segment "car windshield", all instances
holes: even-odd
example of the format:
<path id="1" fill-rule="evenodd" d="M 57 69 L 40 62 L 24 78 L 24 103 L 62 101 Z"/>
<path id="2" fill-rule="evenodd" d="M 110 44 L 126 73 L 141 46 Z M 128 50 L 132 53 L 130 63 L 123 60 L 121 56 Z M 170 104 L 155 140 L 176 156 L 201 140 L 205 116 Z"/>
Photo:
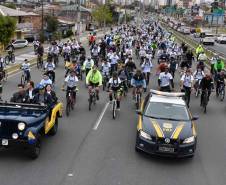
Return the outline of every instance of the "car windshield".
<path id="1" fill-rule="evenodd" d="M 189 121 L 190 119 L 187 109 L 184 105 L 174 104 L 170 103 L 150 102 L 145 111 L 144 116 L 160 119 L 175 120 L 185 121 Z"/>

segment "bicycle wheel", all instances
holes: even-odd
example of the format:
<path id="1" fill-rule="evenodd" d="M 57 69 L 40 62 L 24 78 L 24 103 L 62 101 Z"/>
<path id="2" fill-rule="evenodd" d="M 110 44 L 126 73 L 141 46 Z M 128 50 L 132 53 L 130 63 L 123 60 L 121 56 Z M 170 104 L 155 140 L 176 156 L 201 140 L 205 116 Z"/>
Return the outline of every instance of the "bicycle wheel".
<path id="1" fill-rule="evenodd" d="M 137 94 L 136 99 L 136 109 L 138 110 L 140 106 L 140 94 Z"/>
<path id="2" fill-rule="evenodd" d="M 114 120 L 116 117 L 116 100 L 113 100 L 112 109 L 112 114 Z"/>
<path id="3" fill-rule="evenodd" d="M 105 91 L 106 84 L 106 80 L 104 78 L 103 83 L 103 91 Z"/>
<path id="4" fill-rule="evenodd" d="M 224 99 L 225 92 L 224 89 L 222 89 L 220 95 L 220 100 L 223 101 Z"/>
<path id="5" fill-rule="evenodd" d="M 25 78 L 24 74 L 22 74 L 21 79 L 21 84 L 25 85 L 23 84 L 25 84 Z"/>
<path id="6" fill-rule="evenodd" d="M 5 60 L 4 60 L 6 65 L 9 65 L 9 57 L 8 54 L 5 58 Z"/>
<path id="7" fill-rule="evenodd" d="M 67 99 L 66 111 L 66 115 L 69 116 L 71 107 L 71 105 L 70 101 L 67 97 L 68 101 Z"/>
<path id="8" fill-rule="evenodd" d="M 93 99 L 92 101 L 93 98 L 92 95 L 90 95 L 89 100 L 89 112 L 91 109 Z"/>
<path id="9" fill-rule="evenodd" d="M 13 53 L 11 57 L 11 62 L 14 63 L 15 63 L 15 55 Z"/>

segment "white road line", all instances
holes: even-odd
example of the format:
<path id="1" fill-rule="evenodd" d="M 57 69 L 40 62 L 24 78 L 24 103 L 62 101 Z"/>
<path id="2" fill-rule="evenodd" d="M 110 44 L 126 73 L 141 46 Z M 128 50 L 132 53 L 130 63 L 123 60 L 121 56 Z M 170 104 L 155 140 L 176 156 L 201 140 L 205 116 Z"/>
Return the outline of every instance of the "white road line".
<path id="1" fill-rule="evenodd" d="M 109 105 L 109 103 L 108 101 L 105 105 L 105 106 L 102 111 L 95 125 L 94 124 L 93 130 L 97 130 L 105 113 Z"/>

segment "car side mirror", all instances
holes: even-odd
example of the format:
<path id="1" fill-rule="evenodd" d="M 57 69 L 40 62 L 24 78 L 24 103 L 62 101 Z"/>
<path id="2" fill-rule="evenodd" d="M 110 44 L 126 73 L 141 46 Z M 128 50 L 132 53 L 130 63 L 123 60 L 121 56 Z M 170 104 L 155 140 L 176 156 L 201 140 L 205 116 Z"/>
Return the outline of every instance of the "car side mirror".
<path id="1" fill-rule="evenodd" d="M 140 110 L 136 110 L 136 112 L 138 115 L 142 115 L 142 111 Z"/>
<path id="2" fill-rule="evenodd" d="M 192 117 L 192 121 L 195 121 L 199 119 L 199 116 L 196 116 L 196 115 Z"/>

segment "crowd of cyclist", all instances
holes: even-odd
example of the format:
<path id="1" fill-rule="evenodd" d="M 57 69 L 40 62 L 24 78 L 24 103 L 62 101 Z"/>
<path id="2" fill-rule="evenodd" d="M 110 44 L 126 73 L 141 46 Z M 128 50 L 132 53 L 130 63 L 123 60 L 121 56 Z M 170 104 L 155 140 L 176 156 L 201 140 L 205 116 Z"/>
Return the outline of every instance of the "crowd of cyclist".
<path id="1" fill-rule="evenodd" d="M 171 92 L 176 91 L 174 84 L 176 72 L 180 75 L 180 91 L 185 92 L 185 97 L 188 108 L 190 104 L 190 96 L 193 88 L 197 95 L 201 93 L 201 106 L 206 92 L 208 99 L 215 86 L 217 97 L 220 93 L 219 89 L 223 83 L 223 91 L 224 89 L 224 62 L 216 55 L 211 60 L 211 69 L 209 73 L 205 68 L 205 65 L 208 60 L 203 48 L 200 44 L 196 50 L 196 59 L 194 53 L 185 43 L 179 44 L 175 41 L 175 37 L 164 29 L 161 26 L 157 21 L 144 20 L 142 24 L 138 27 L 134 25 L 123 25 L 113 29 L 101 39 L 97 39 L 95 35 L 89 34 L 89 51 L 86 51 L 82 43 L 75 39 L 69 40 L 65 43 L 57 42 L 52 42 L 48 50 L 47 62 L 43 66 L 44 71 L 43 78 L 35 89 L 30 72 L 30 66 L 27 60 L 22 64 L 22 70 L 25 71 L 28 81 L 28 87 L 26 91 L 23 84 L 19 84 L 20 91 L 14 94 L 11 101 L 15 102 L 38 103 L 42 102 L 50 106 L 58 100 L 53 90 L 55 81 L 55 70 L 59 62 L 59 57 L 63 57 L 65 68 L 65 79 L 61 88 L 75 92 L 78 86 L 78 82 L 85 76 L 85 82 L 90 94 L 94 88 L 96 92 L 96 99 L 99 100 L 100 93 L 99 92 L 102 84 L 109 93 L 109 101 L 116 97 L 117 103 L 117 109 L 120 109 L 120 103 L 122 96 L 126 94 L 131 87 L 132 91 L 132 96 L 134 99 L 137 92 L 145 93 L 150 83 L 151 74 L 157 75 L 159 91 Z M 35 50 L 38 56 L 38 62 L 43 61 L 44 49 L 40 43 L 35 43 Z M 154 70 L 153 66 L 158 66 Z"/>

